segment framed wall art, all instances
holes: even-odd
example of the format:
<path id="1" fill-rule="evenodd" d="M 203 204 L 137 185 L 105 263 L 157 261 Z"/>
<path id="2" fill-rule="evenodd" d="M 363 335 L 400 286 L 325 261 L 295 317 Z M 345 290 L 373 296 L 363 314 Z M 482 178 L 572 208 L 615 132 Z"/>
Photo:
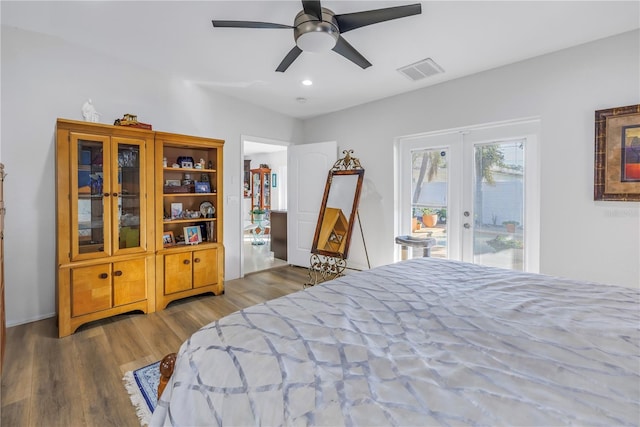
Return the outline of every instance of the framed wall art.
<path id="1" fill-rule="evenodd" d="M 640 104 L 628 106 L 595 111 L 595 150 L 594 173 L 594 200 L 611 201 L 640 201 Z"/>

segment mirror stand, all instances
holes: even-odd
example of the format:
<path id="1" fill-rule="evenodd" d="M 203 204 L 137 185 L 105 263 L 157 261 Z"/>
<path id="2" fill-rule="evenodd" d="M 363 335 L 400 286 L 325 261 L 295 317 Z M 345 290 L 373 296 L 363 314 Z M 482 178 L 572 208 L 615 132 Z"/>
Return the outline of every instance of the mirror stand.
<path id="1" fill-rule="evenodd" d="M 328 256 L 316 254 L 312 254 L 310 258 L 309 277 L 308 283 L 303 284 L 303 288 L 305 288 L 330 280 L 340 277 L 347 268 L 347 260 L 339 256 Z M 356 211 L 361 236 L 368 268 L 370 269 L 371 267 L 362 226 L 360 219 L 359 211 Z"/>
<path id="2" fill-rule="evenodd" d="M 309 270 L 309 281 L 302 286 L 305 288 L 310 287 L 328 280 L 331 280 L 342 276 L 344 271 L 347 267 L 346 260 L 341 257 L 328 256 L 317 254 L 311 254 Z"/>
<path id="3" fill-rule="evenodd" d="M 304 288 L 342 276 L 347 266 L 347 258 L 354 222 L 358 213 L 358 206 L 364 171 L 358 158 L 352 157 L 353 150 L 343 150 L 344 157 L 336 161 L 329 172 L 311 250 L 309 273 L 309 283 L 304 284 Z"/>

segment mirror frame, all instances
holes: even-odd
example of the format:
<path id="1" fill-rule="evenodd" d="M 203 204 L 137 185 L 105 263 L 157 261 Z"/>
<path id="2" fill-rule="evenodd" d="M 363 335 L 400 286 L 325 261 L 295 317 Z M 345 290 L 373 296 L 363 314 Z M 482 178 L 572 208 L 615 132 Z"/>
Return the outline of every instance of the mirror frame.
<path id="1" fill-rule="evenodd" d="M 345 158 L 338 160 L 328 174 L 313 241 L 310 253 L 346 259 L 348 254 L 354 223 L 356 218 L 364 174 L 364 170 L 360 165 L 358 160 L 350 156 L 351 151 L 344 150 Z M 346 228 L 346 232 L 342 239 L 344 239 L 344 248 L 342 252 L 338 251 L 331 251 L 318 247 L 322 226 L 327 215 L 327 203 L 334 179 L 341 176 L 353 176 L 357 176 L 357 179 L 351 206 L 351 211 Z M 323 234 L 327 234 L 326 230 Z"/>

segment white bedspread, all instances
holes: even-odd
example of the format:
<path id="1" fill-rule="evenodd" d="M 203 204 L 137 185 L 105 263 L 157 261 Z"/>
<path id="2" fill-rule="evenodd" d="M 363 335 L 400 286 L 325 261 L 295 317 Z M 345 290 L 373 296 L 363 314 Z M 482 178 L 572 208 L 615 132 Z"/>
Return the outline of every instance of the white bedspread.
<path id="1" fill-rule="evenodd" d="M 421 258 L 350 275 L 230 315 L 197 331 L 180 349 L 176 369 L 154 413 L 151 425 L 201 426 L 358 425 L 363 426 L 386 425 L 420 426 L 433 425 L 564 425 L 640 425 L 640 290 L 566 280 L 431 258 Z"/>

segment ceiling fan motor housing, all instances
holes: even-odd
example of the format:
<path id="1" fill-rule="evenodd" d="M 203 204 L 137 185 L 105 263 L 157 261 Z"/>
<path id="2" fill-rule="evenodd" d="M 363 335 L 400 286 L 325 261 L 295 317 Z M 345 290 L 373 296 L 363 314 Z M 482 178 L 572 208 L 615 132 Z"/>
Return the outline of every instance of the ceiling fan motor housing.
<path id="1" fill-rule="evenodd" d="M 332 11 L 322 7 L 322 21 L 312 15 L 307 14 L 302 11 L 297 14 L 294 23 L 294 36 L 296 44 L 300 49 L 306 52 L 318 52 L 327 51 L 333 49 L 339 38 L 340 34 L 337 22 Z"/>

